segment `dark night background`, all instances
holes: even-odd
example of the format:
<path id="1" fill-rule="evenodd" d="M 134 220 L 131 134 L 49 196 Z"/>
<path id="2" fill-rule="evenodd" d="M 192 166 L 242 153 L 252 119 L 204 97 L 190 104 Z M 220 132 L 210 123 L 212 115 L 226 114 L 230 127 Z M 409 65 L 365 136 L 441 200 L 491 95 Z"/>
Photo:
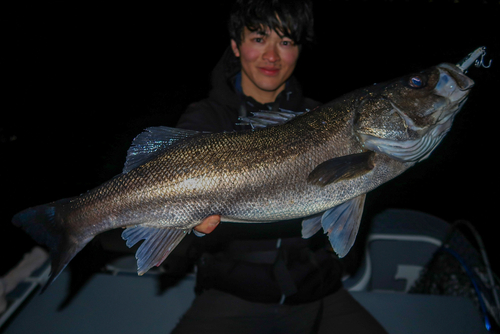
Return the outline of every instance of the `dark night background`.
<path id="1" fill-rule="evenodd" d="M 182 2 L 174 6 L 136 5 L 95 5 L 61 2 L 17 5 L 4 11 L 3 16 L 8 18 L 3 41 L 4 104 L 0 126 L 1 188 L 3 196 L 0 220 L 1 250 L 0 276 L 17 262 L 34 245 L 29 237 L 10 223 L 12 216 L 24 208 L 80 194 L 120 173 L 130 141 L 146 127 L 163 125 L 174 126 L 180 114 L 189 103 L 202 99 L 208 94 L 210 72 L 229 43 L 225 22 L 231 1 L 196 3 Z M 394 207 L 421 210 L 452 222 L 460 218 L 471 221 L 483 237 L 494 271 L 499 272 L 496 210 L 498 194 L 498 97 L 500 85 L 500 45 L 497 31 L 500 14 L 498 1 L 436 1 L 431 2 L 393 1 L 317 1 L 315 5 L 317 46 L 301 55 L 296 73 L 307 96 L 326 102 L 354 89 L 384 81 L 443 62 L 456 63 L 476 48 L 485 45 L 488 49 L 487 59 L 494 58 L 491 69 L 470 69 L 469 76 L 477 82 L 465 106 L 457 117 L 451 131 L 431 156 L 396 179 L 371 192 L 368 197 L 364 221 L 386 208 Z"/>

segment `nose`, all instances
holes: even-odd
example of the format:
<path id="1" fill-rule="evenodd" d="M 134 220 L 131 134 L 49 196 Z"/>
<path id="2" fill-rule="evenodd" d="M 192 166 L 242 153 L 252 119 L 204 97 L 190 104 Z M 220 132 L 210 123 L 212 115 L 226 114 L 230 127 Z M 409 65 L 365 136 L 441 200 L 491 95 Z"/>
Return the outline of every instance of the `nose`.
<path id="1" fill-rule="evenodd" d="M 274 45 L 269 45 L 266 49 L 263 55 L 263 59 L 269 62 L 274 63 L 280 60 L 279 52 L 276 46 Z"/>

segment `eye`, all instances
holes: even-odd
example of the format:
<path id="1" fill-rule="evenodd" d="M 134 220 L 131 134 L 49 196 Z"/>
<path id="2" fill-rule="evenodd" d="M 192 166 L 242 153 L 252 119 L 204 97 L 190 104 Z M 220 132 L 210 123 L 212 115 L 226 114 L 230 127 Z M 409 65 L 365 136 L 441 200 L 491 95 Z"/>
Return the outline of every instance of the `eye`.
<path id="1" fill-rule="evenodd" d="M 417 76 L 414 76 L 409 79 L 409 85 L 414 88 L 420 88 L 424 86 L 424 82 L 421 77 Z"/>

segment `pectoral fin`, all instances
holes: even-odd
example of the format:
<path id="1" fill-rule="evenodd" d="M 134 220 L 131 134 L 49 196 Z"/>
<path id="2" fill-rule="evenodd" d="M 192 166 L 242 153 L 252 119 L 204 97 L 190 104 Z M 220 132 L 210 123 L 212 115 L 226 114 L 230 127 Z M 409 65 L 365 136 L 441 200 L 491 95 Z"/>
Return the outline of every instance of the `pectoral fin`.
<path id="1" fill-rule="evenodd" d="M 328 234 L 330 242 L 335 252 L 342 258 L 348 253 L 355 241 L 361 220 L 366 194 L 363 194 L 339 205 L 327 211 L 322 216 L 315 216 L 305 219 L 302 224 L 302 235 L 304 239 L 313 236 L 322 226 L 324 231 Z"/>
<path id="2" fill-rule="evenodd" d="M 374 168 L 373 159 L 375 153 L 371 151 L 349 155 L 328 160 L 318 165 L 308 176 L 308 182 L 315 185 L 325 186 L 331 183 L 354 178 L 365 174 Z"/>
<path id="3" fill-rule="evenodd" d="M 142 275 L 148 271 L 152 266 L 159 266 L 190 230 L 180 229 L 158 228 L 142 226 L 128 227 L 122 234 L 122 238 L 126 240 L 126 244 L 129 248 L 133 246 L 141 240 L 145 240 L 137 250 L 136 255 L 138 269 L 138 274 Z"/>

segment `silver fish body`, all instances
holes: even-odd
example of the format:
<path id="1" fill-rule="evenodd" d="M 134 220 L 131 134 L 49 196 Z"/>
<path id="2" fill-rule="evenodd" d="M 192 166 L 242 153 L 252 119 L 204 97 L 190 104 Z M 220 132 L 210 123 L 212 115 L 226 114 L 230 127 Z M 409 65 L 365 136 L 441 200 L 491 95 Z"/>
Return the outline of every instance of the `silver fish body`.
<path id="1" fill-rule="evenodd" d="M 258 223 L 305 217 L 302 236 L 309 237 L 322 227 L 329 236 L 335 250 L 342 256 L 347 253 L 355 239 L 366 193 L 400 174 L 429 155 L 450 128 L 454 117 L 465 101 L 473 82 L 453 64 L 442 64 L 428 70 L 352 92 L 281 125 L 248 131 L 207 134 L 162 127 L 149 129 L 137 137 L 130 150 L 124 173 L 78 197 L 24 210 L 13 218 L 14 225 L 22 226 L 39 242 L 52 248 L 52 281 L 77 252 L 98 233 L 119 227 L 128 227 L 123 235 L 129 246 L 145 238 L 136 255 L 140 274 L 161 262 L 189 231 L 209 215 L 221 215 L 222 221 Z"/>

